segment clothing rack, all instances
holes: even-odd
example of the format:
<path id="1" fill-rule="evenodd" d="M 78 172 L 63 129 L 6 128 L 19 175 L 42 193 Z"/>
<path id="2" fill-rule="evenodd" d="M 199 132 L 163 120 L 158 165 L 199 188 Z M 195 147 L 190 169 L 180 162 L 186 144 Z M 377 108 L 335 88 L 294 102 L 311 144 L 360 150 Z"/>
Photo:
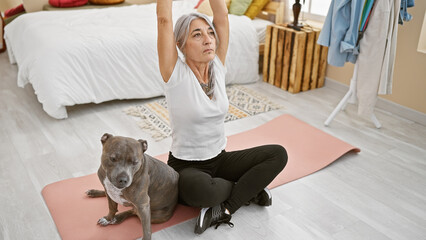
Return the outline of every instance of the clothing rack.
<path id="1" fill-rule="evenodd" d="M 331 122 L 340 111 L 345 109 L 347 104 L 350 99 L 356 99 L 357 75 L 358 77 L 358 60 L 355 64 L 353 75 L 350 82 L 350 86 L 348 91 L 343 98 L 336 107 L 324 123 L 328 127 Z M 362 11 L 362 15 L 360 20 L 360 24 L 358 33 L 357 46 L 359 46 L 359 42 L 363 37 L 363 35 L 368 25 L 370 19 L 370 15 L 375 4 L 376 0 L 366 0 Z M 381 128 L 381 125 L 377 118 L 373 112 L 370 117 L 371 120 L 377 129 Z"/>
<path id="2" fill-rule="evenodd" d="M 348 91 L 343 98 L 336 107 L 324 123 L 326 125 L 324 126 L 329 126 L 331 122 L 339 112 L 340 110 L 344 110 L 350 98 L 355 98 L 356 91 L 356 87 L 358 68 L 358 62 L 356 62 L 355 65 L 353 75 L 350 82 L 350 86 Z M 381 125 L 373 112 L 371 116 L 371 120 L 377 129 L 381 128 Z"/>

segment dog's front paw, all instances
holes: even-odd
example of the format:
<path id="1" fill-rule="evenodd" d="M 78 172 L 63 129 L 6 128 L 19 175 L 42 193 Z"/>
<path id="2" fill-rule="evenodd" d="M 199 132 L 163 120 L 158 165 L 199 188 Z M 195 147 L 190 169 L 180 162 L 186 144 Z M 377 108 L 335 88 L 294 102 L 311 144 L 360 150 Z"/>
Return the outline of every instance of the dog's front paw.
<path id="1" fill-rule="evenodd" d="M 116 224 L 116 220 L 115 216 L 112 220 L 108 220 L 104 217 L 103 217 L 99 219 L 97 223 L 99 225 L 104 226 Z"/>
<path id="2" fill-rule="evenodd" d="M 91 189 L 87 191 L 86 190 L 86 195 L 89 197 L 93 198 L 100 197 L 105 197 L 106 195 L 105 196 L 105 191 L 99 190 Z"/>

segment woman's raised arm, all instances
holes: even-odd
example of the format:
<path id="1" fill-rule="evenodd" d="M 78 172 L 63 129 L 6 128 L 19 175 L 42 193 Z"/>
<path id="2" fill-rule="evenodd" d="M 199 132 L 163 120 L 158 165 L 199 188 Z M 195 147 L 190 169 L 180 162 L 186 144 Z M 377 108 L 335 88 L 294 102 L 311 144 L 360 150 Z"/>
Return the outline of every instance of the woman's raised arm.
<path id="1" fill-rule="evenodd" d="M 169 77 L 170 78 L 177 60 L 178 54 L 176 49 L 176 45 L 174 37 L 173 29 L 172 10 L 172 0 L 157 0 L 157 26 L 158 30 L 157 47 L 159 63 L 160 72 L 164 81 L 168 83 Z"/>
<path id="2" fill-rule="evenodd" d="M 225 61 L 228 48 L 229 38 L 229 29 L 228 10 L 227 8 L 224 0 L 211 0 L 209 1 L 213 12 L 213 23 L 219 39 L 219 47 L 216 52 L 216 54 L 224 65 L 225 65 Z"/>

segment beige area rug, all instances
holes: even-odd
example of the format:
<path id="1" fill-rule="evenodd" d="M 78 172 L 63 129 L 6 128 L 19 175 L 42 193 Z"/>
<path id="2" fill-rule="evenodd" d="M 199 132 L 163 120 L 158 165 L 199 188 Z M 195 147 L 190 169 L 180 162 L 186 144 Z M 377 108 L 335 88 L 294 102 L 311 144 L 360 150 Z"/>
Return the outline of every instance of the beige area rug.
<path id="1" fill-rule="evenodd" d="M 274 103 L 265 96 L 260 94 L 253 90 L 240 85 L 232 85 L 227 87 L 227 93 L 230 103 L 229 110 L 225 118 L 225 122 L 231 121 L 278 109 L 283 108 L 283 106 Z M 125 109 L 124 112 L 129 115 L 134 116 L 137 120 L 138 126 L 151 134 L 154 140 L 159 141 L 170 136 L 171 135 L 171 131 L 167 106 L 166 98 L 162 98 L 145 104 L 130 107 Z"/>

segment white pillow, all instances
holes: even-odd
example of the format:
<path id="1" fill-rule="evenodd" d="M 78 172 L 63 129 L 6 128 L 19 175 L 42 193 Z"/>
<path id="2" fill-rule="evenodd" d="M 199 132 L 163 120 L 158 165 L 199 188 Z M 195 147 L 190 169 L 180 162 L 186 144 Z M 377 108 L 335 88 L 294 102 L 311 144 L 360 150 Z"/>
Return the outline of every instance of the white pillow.
<path id="1" fill-rule="evenodd" d="M 32 12 L 41 11 L 44 5 L 48 4 L 48 0 L 22 0 L 23 2 L 24 10 L 25 8 L 26 12 Z"/>

